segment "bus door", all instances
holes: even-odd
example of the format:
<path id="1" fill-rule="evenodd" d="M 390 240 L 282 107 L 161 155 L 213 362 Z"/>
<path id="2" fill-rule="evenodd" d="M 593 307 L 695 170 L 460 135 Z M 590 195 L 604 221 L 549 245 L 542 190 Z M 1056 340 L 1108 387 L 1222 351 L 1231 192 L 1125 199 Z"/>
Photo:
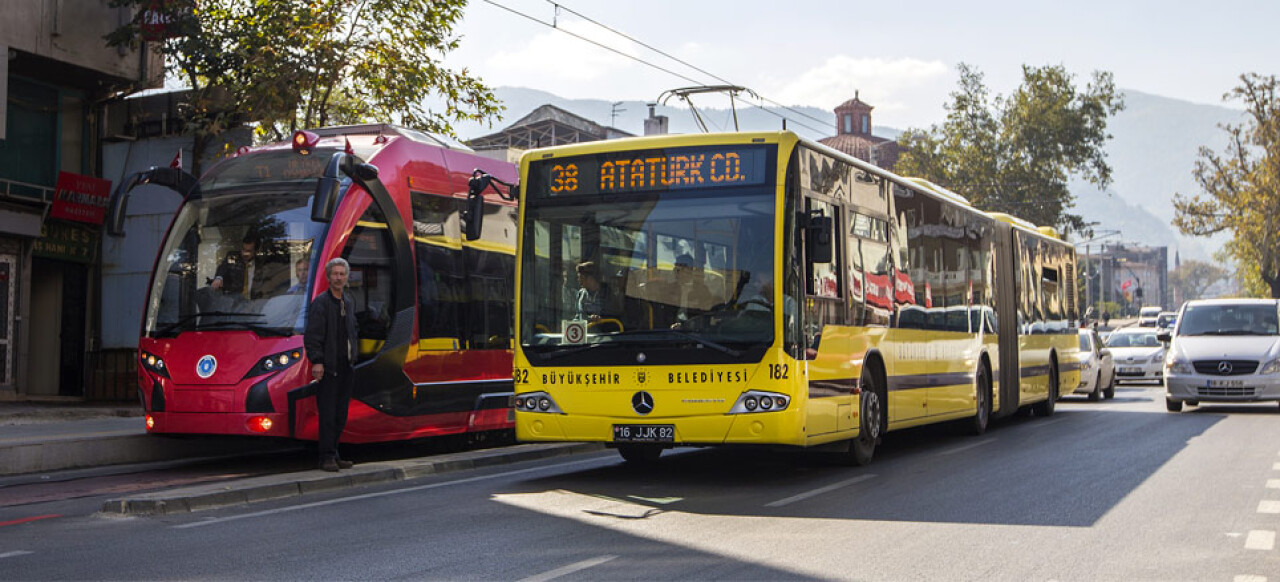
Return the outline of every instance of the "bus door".
<path id="1" fill-rule="evenodd" d="M 853 385 L 852 368 L 849 364 L 849 346 L 848 309 L 843 299 L 846 292 L 841 266 L 843 261 L 844 233 L 841 207 L 834 203 L 815 198 L 806 198 L 804 202 L 807 216 L 811 219 L 821 218 L 830 219 L 830 256 L 815 259 L 812 242 L 807 240 L 806 248 L 803 328 L 809 397 L 807 431 L 810 436 L 853 429 L 853 399 L 848 390 L 840 387 Z M 813 227 L 805 232 L 806 237 L 824 236 Z"/>

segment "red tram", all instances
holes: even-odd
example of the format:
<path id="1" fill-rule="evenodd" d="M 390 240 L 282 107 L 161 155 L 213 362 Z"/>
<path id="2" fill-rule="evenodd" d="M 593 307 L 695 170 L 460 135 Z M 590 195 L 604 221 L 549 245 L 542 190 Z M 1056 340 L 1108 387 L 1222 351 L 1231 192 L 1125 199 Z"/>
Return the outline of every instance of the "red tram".
<path id="1" fill-rule="evenodd" d="M 107 233 L 121 237 L 129 192 L 143 183 L 166 186 L 184 197 L 155 260 L 140 332 L 138 378 L 148 431 L 155 433 L 254 435 L 316 440 L 317 428 L 313 389 L 302 341 L 307 304 L 327 287 L 322 266 L 337 256 L 351 263 L 349 288 L 358 306 L 359 351 L 354 392 L 343 442 L 365 443 L 513 428 L 510 412 L 516 203 L 496 186 L 468 206 L 468 183 L 474 170 L 483 170 L 498 181 L 515 182 L 517 168 L 416 131 L 385 125 L 363 125 L 296 132 L 291 142 L 253 148 L 213 165 L 199 180 L 178 168 L 156 168 L 130 176 L 112 196 Z M 463 236 L 468 211 L 487 214 L 478 239 Z"/>

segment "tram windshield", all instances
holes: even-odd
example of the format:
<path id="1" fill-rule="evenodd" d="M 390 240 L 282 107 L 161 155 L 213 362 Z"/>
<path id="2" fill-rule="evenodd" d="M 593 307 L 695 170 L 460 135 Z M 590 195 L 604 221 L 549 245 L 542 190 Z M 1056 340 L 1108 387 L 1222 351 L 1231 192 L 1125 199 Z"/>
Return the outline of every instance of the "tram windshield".
<path id="1" fill-rule="evenodd" d="M 323 151 L 304 157 L 288 150 L 255 154 L 222 162 L 201 179 L 201 196 L 185 203 L 176 217 L 159 256 L 150 289 L 143 333 L 149 337 L 173 337 L 187 330 L 249 330 L 266 337 L 302 334 L 313 267 L 312 253 L 325 225 L 310 220 L 311 201 L 328 155 Z"/>
<path id="2" fill-rule="evenodd" d="M 617 358 L 598 358 L 601 352 L 674 349 L 706 362 L 737 362 L 757 358 L 774 339 L 773 300 L 775 194 L 768 155 L 761 149 L 739 185 L 708 184 L 704 187 L 638 187 L 618 194 L 593 190 L 568 194 L 554 191 L 556 175 L 534 165 L 522 200 L 525 210 L 521 284 L 521 345 L 532 359 L 559 364 L 612 361 Z M 576 158 L 578 170 L 607 159 L 605 155 Z M 671 158 L 670 152 L 633 154 L 648 161 Z M 583 181 L 596 180 L 592 171 L 581 171 Z M 557 167 L 575 166 L 556 159 Z"/>

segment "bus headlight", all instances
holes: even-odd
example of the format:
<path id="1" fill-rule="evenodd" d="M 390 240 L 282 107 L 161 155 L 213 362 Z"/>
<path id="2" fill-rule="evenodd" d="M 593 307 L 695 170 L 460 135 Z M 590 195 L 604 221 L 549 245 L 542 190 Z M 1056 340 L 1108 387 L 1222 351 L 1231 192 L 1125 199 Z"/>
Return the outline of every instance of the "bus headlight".
<path id="1" fill-rule="evenodd" d="M 251 377 L 272 372 L 288 367 L 301 360 L 303 353 L 299 350 L 292 350 L 270 355 L 263 358 L 245 377 Z"/>
<path id="2" fill-rule="evenodd" d="M 754 390 L 750 390 L 740 395 L 727 414 L 739 414 L 782 411 L 789 405 L 790 399 L 787 395 L 777 393 Z"/>
<path id="3" fill-rule="evenodd" d="M 533 393 L 519 394 L 514 396 L 512 402 L 512 407 L 516 410 L 522 412 L 534 412 L 554 414 L 558 414 L 562 413 L 555 401 L 546 392 L 531 392 Z"/>

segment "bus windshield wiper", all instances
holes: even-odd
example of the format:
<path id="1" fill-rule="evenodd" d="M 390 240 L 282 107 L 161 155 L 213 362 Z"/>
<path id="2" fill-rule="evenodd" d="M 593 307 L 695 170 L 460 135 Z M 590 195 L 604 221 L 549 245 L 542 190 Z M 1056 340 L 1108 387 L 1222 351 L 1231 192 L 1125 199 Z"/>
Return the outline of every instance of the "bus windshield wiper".
<path id="1" fill-rule="evenodd" d="M 602 343 L 591 343 L 567 349 L 563 349 L 548 353 L 542 353 L 540 356 L 544 362 L 594 349 L 606 344 Z"/>
<path id="2" fill-rule="evenodd" d="M 648 334 L 673 335 L 692 341 L 701 345 L 705 345 L 732 357 L 739 357 L 741 352 L 691 333 L 678 329 L 670 329 L 656 328 L 649 330 L 635 330 L 614 334 L 614 337 L 621 336 L 630 336 Z"/>

